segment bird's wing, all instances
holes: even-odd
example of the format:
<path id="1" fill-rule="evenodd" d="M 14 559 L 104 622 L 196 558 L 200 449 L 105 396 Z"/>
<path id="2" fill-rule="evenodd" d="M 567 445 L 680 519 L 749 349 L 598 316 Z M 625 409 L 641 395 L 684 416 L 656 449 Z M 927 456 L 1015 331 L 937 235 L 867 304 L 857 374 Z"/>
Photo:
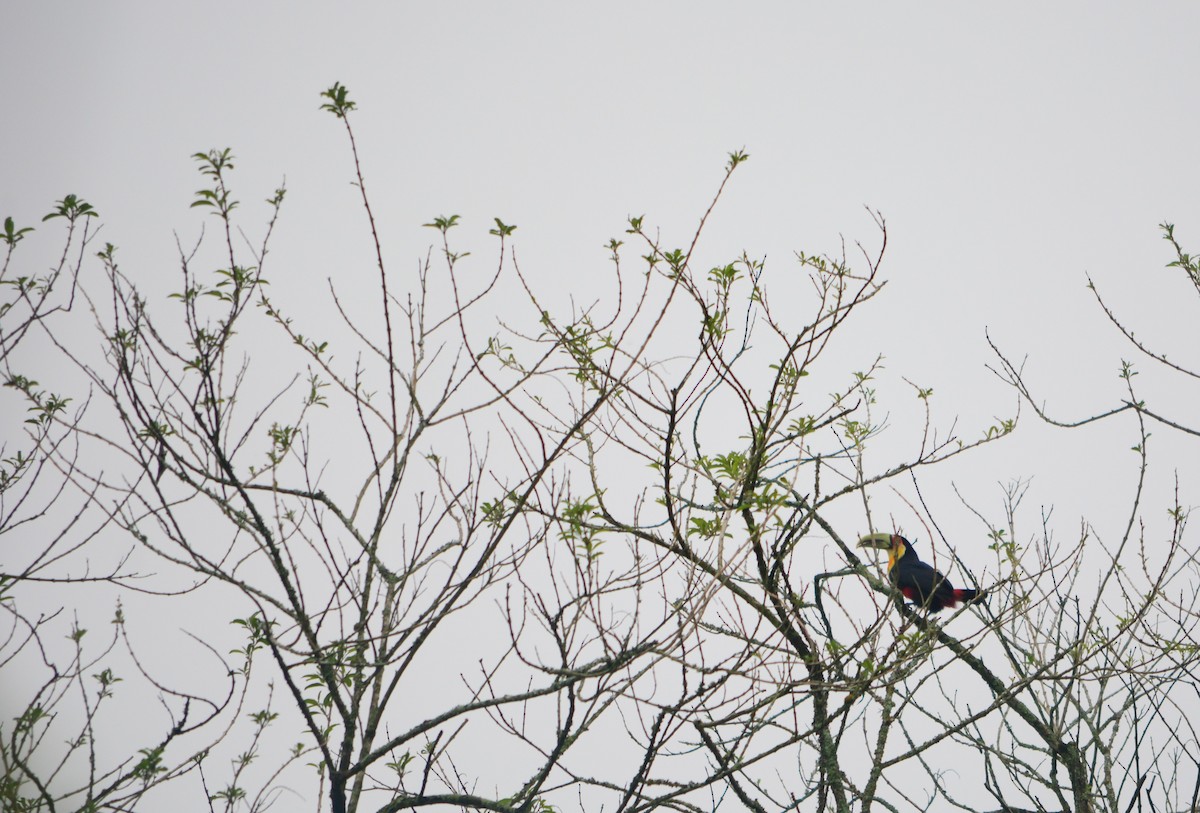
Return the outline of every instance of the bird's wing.
<path id="1" fill-rule="evenodd" d="M 919 562 L 900 565 L 895 570 L 895 584 L 902 589 L 906 587 L 911 588 L 918 592 L 917 600 L 924 601 L 932 592 L 940 576 L 928 563 Z"/>

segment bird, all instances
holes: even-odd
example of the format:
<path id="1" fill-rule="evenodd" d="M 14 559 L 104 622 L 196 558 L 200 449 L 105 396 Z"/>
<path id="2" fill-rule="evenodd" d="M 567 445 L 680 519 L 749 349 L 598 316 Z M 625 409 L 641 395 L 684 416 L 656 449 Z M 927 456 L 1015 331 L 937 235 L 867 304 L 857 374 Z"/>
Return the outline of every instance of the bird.
<path id="1" fill-rule="evenodd" d="M 899 534 L 875 533 L 861 537 L 857 547 L 888 550 L 887 572 L 889 580 L 908 600 L 932 613 L 936 613 L 946 608 L 954 608 L 960 603 L 967 604 L 981 600 L 986 595 L 984 590 L 954 588 L 944 574 L 921 560 L 910 542 Z"/>

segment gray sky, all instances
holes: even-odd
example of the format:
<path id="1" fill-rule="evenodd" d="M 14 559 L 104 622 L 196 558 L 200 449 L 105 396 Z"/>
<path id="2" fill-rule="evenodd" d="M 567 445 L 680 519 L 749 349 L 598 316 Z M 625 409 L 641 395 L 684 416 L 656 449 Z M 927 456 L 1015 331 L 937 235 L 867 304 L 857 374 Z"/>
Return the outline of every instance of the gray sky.
<path id="1" fill-rule="evenodd" d="M 1196 159 L 1199 6 L 1192 4 L 920 4 L 703 3 L 361 4 L 340 8 L 310 3 L 51 3 L 9 4 L 0 38 L 8 110 L 0 136 L 0 204 L 21 223 L 35 223 L 54 200 L 75 191 L 104 215 L 104 238 L 120 246 L 125 270 L 146 284 L 174 285 L 174 230 L 190 240 L 203 218 L 187 206 L 198 181 L 190 153 L 230 145 L 240 160 L 235 179 L 247 213 L 286 176 L 290 194 L 275 242 L 275 272 L 306 285 L 368 261 L 343 135 L 335 119 L 318 111 L 318 93 L 335 81 L 346 83 L 361 109 L 354 120 L 392 268 L 404 268 L 425 252 L 434 233 L 420 226 L 436 214 L 462 214 L 464 246 L 486 249 L 493 215 L 520 226 L 517 245 L 525 272 L 588 301 L 607 259 L 601 244 L 623 232 L 625 215 L 645 213 L 669 242 L 686 240 L 717 185 L 727 151 L 744 147 L 753 157 L 736 176 L 703 245 L 715 265 L 745 251 L 766 257 L 774 274 L 793 273 L 792 251 L 837 251 L 839 235 L 874 246 L 878 236 L 863 206 L 880 210 L 889 222 L 888 289 L 857 338 L 879 346 L 843 346 L 850 365 L 884 351 L 891 372 L 935 388 L 941 415 L 971 432 L 1010 408 L 1008 396 L 986 371 L 985 327 L 1014 356 L 1031 355 L 1029 369 L 1049 400 L 1073 416 L 1121 397 L 1115 372 L 1124 349 L 1083 287 L 1089 272 L 1145 338 L 1183 355 L 1195 346 L 1187 288 L 1163 266 L 1170 257 L 1156 224 L 1172 219 L 1184 240 L 1200 248 L 1200 163 Z M 1077 516 L 1108 476 L 1075 464 L 1074 451 L 1029 466 L 1046 439 L 1028 420 L 1029 438 L 983 459 L 999 480 L 1028 473 L 1065 481 L 1046 495 Z M 1096 451 L 1094 438 L 1058 436 L 1069 450 Z M 1162 397 L 1181 398 L 1171 378 Z"/>
<path id="2" fill-rule="evenodd" d="M 318 92 L 340 80 L 361 107 L 353 120 L 392 268 L 407 268 L 425 253 L 435 233 L 420 226 L 437 214 L 461 214 L 460 241 L 485 257 L 493 215 L 515 224 L 523 271 L 584 302 L 600 295 L 608 238 L 622 235 L 627 215 L 645 213 L 669 243 L 685 244 L 720 181 L 727 152 L 744 147 L 752 157 L 737 173 L 702 245 L 706 262 L 765 255 L 772 273 L 793 273 L 792 251 L 837 252 L 841 236 L 875 246 L 879 237 L 864 206 L 879 210 L 889 222 L 888 287 L 837 353 L 850 370 L 882 351 L 894 387 L 903 375 L 934 390 L 939 419 L 970 437 L 1012 409 L 1012 396 L 983 366 L 992 361 L 984 330 L 1017 359 L 1028 354 L 1031 379 L 1066 418 L 1110 408 L 1120 399 L 1119 360 L 1132 357 L 1084 288 L 1089 273 L 1141 336 L 1197 368 L 1195 299 L 1173 270 L 1156 224 L 1173 220 L 1183 241 L 1200 252 L 1200 163 L 1197 159 L 1200 5 L 1091 3 L 603 3 L 360 3 L 349 6 L 311 3 L 6 3 L 0 27 L 0 73 L 5 79 L 5 111 L 0 132 L 0 214 L 34 226 L 55 200 L 74 192 L 96 205 L 131 277 L 164 293 L 177 283 L 174 235 L 195 236 L 203 217 L 187 207 L 200 183 L 190 154 L 229 145 L 240 160 L 234 178 L 250 222 L 284 175 L 290 192 L 275 240 L 273 285 L 299 290 L 371 262 L 341 125 L 319 109 Z M 998 480 L 1035 475 L 1035 501 L 1055 502 L 1068 534 L 1082 515 L 1110 522 L 1133 473 L 1128 422 L 1070 434 L 1047 432 L 1026 409 L 1018 436 L 951 471 L 967 493 L 995 504 Z M 1180 471 L 1187 506 L 1200 503 L 1196 447 L 1156 429 L 1161 477 Z M 1194 424 L 1196 393 L 1142 365 L 1147 397 Z"/>

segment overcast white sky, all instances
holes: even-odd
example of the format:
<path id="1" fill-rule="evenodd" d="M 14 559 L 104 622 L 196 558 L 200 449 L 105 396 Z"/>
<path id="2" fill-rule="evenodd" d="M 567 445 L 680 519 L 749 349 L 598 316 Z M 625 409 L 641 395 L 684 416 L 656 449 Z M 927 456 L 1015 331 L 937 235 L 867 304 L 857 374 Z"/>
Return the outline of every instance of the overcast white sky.
<path id="1" fill-rule="evenodd" d="M 341 80 L 361 106 L 355 122 L 390 261 L 398 269 L 423 254 L 433 233 L 419 226 L 437 214 L 462 214 L 461 240 L 487 247 L 491 216 L 515 223 L 525 272 L 587 300 L 600 292 L 588 287 L 607 260 L 602 244 L 622 231 L 626 215 L 646 213 L 669 243 L 686 237 L 715 189 L 728 151 L 743 147 L 753 156 L 736 178 L 704 244 L 714 262 L 748 251 L 788 274 L 792 250 L 836 251 L 840 234 L 872 244 L 877 236 L 863 205 L 882 211 L 890 226 L 889 288 L 858 337 L 857 358 L 884 351 L 891 371 L 935 388 L 943 416 L 959 415 L 972 428 L 1009 409 L 986 370 L 985 328 L 1015 356 L 1031 353 L 1030 369 L 1050 400 L 1073 416 L 1121 397 L 1115 371 L 1124 350 L 1083 288 L 1089 272 L 1144 336 L 1195 363 L 1195 304 L 1181 280 L 1162 267 L 1170 256 L 1155 227 L 1165 218 L 1177 222 L 1182 238 L 1200 249 L 1200 163 L 1196 157 L 1199 5 L 1187 3 L 924 4 L 510 3 L 47 3 L 6 3 L 0 43 L 6 102 L 0 137 L 0 213 L 33 224 L 65 193 L 79 193 L 98 208 L 130 274 L 148 284 L 174 285 L 174 231 L 194 236 L 202 215 L 187 207 L 198 181 L 190 153 L 230 145 L 240 160 L 235 182 L 248 208 L 286 177 L 290 195 L 275 243 L 275 270 L 303 285 L 368 260 L 339 123 L 317 110 L 319 91 Z M 1065 483 L 1046 494 L 1077 516 L 1110 476 L 1074 459 L 1096 439 L 1055 436 L 1056 452 L 1034 461 L 1045 441 L 1029 420 L 1029 447 L 1013 443 L 993 457 L 996 480 L 1031 474 Z M 1180 409 L 1195 400 L 1172 378 L 1163 394 Z"/>
<path id="2" fill-rule="evenodd" d="M 514 224 L 523 268 L 532 278 L 587 299 L 628 214 L 645 214 L 670 243 L 683 243 L 717 187 L 728 151 L 745 148 L 752 158 L 738 173 L 703 245 L 714 264 L 747 251 L 787 274 L 792 250 L 836 252 L 840 235 L 874 245 L 878 236 L 864 206 L 880 210 L 889 223 L 888 286 L 844 351 L 849 360 L 887 354 L 889 372 L 934 388 L 940 415 L 971 431 L 1011 411 L 1012 396 L 989 375 L 985 329 L 1016 357 L 1030 354 L 1029 370 L 1050 403 L 1070 418 L 1113 406 L 1122 394 L 1116 373 L 1125 349 L 1084 288 L 1089 272 L 1145 339 L 1200 368 L 1194 293 L 1165 264 L 1171 257 L 1156 224 L 1171 219 L 1183 240 L 1200 252 L 1200 162 L 1197 158 L 1200 4 L 1176 3 L 555 3 L 5 2 L 0 28 L 4 110 L 0 133 L 0 214 L 32 226 L 64 195 L 77 192 L 104 215 L 103 239 L 120 245 L 124 271 L 150 287 L 176 285 L 174 232 L 194 236 L 203 215 L 187 208 L 199 183 L 191 153 L 228 145 L 240 159 L 234 181 L 250 215 L 285 175 L 290 192 L 275 240 L 274 286 L 309 285 L 370 260 L 340 124 L 319 109 L 318 92 L 340 80 L 361 107 L 353 120 L 393 269 L 424 255 L 434 233 L 420 226 L 436 214 L 461 214 L 466 247 L 494 245 L 486 233 L 494 215 Z M 959 475 L 969 493 L 995 500 L 994 482 L 1034 474 L 1038 500 L 1056 502 L 1067 529 L 1083 514 L 1103 521 L 1127 491 L 1132 437 L 1127 423 L 1070 435 L 1044 431 L 1027 410 L 1015 442 L 976 457 Z M 1196 444 L 1158 430 L 1160 473 L 1180 467 L 1186 505 L 1200 504 Z M 1195 425 L 1197 393 L 1141 364 L 1151 401 Z"/>

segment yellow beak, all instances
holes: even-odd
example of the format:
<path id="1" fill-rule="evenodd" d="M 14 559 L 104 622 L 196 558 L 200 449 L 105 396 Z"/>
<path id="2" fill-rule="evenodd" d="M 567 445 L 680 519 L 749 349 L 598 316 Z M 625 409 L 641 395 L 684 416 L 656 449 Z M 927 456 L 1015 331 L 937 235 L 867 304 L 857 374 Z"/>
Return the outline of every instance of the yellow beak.
<path id="1" fill-rule="evenodd" d="M 892 534 L 886 533 L 874 533 L 862 537 L 856 547 L 863 548 L 868 548 L 884 550 L 889 550 L 892 546 Z"/>

